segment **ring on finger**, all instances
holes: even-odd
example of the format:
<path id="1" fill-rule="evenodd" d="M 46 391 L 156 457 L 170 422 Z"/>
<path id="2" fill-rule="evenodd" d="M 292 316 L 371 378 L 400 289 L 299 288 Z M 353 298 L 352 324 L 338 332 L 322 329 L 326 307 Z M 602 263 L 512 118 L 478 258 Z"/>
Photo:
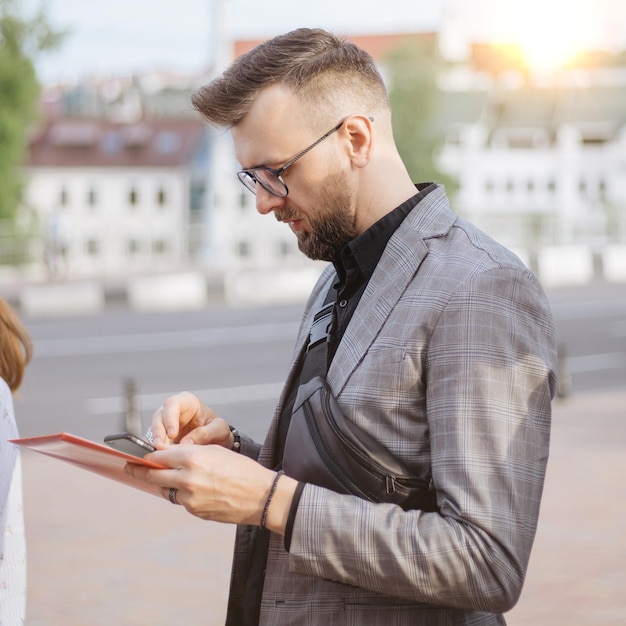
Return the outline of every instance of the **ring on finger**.
<path id="1" fill-rule="evenodd" d="M 176 497 L 177 493 L 177 489 L 175 488 L 170 488 L 168 494 L 168 498 L 171 503 L 176 505 L 179 504 L 177 501 Z"/>

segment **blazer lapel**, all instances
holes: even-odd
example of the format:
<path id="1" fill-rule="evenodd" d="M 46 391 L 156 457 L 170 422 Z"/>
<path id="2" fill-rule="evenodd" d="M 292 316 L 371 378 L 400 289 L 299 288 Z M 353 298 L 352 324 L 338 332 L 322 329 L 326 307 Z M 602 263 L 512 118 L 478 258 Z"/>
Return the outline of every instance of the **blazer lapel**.
<path id="1" fill-rule="evenodd" d="M 352 374 L 377 336 L 428 253 L 428 248 L 425 242 L 428 238 L 440 236 L 448 232 L 457 217 L 450 208 L 443 187 L 439 187 L 427 195 L 411 212 L 391 238 L 371 278 L 339 345 L 328 372 L 328 381 L 336 395 L 340 394 Z"/>
<path id="2" fill-rule="evenodd" d="M 413 246 L 408 246 L 406 241 L 394 237 L 390 241 L 359 303 L 339 345 L 328 372 L 328 380 L 335 394 L 339 395 L 353 372 L 377 336 L 427 253 L 427 249 L 421 238 L 416 237 Z M 401 263 L 396 262 L 398 258 L 402 259 Z"/>

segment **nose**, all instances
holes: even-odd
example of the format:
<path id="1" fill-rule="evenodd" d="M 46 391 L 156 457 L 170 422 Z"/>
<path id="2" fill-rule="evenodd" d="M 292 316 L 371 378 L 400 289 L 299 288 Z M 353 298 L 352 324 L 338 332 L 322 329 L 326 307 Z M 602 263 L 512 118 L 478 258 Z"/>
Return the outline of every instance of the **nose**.
<path id="1" fill-rule="evenodd" d="M 264 215 L 268 214 L 275 210 L 283 207 L 285 203 L 286 198 L 281 198 L 270 193 L 260 185 L 257 185 L 256 197 L 256 209 L 259 214 Z"/>

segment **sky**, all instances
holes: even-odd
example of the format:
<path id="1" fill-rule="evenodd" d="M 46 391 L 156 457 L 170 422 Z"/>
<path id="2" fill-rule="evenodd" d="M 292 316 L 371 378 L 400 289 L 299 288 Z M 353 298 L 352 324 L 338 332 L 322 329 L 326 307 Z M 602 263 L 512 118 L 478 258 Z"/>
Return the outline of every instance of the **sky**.
<path id="1" fill-rule="evenodd" d="M 225 8 L 222 31 L 236 38 L 264 38 L 302 26 L 319 26 L 346 34 L 437 30 L 445 15 L 454 25 L 452 35 L 460 46 L 469 38 L 487 40 L 520 40 L 540 60 L 558 59 L 572 49 L 582 45 L 626 48 L 626 12 L 622 7 L 625 0 L 319 0 L 304 2 L 284 0 L 107 0 L 101 3 L 85 0 L 24 0 L 26 6 L 43 6 L 52 24 L 69 32 L 60 50 L 43 55 L 36 65 L 40 78 L 47 83 L 72 80 L 92 74 L 113 75 L 160 69 L 192 74 L 205 70 L 213 64 L 215 40 L 216 6 L 220 2 Z"/>
<path id="2" fill-rule="evenodd" d="M 52 24 L 71 30 L 59 52 L 47 54 L 38 64 L 40 77 L 46 82 L 93 73 L 116 73 L 158 68 L 195 72 L 209 67 L 213 59 L 215 12 L 215 0 L 107 0 L 103 2 L 92 2 L 88 0 L 44 0 L 43 4 Z M 381 0 L 317 0 L 303 3 L 283 0 L 220 0 L 226 5 L 228 30 L 237 38 L 256 38 L 267 37 L 301 26 L 321 26 L 349 33 L 360 29 L 364 32 L 385 32 L 405 28 L 417 30 L 436 26 L 440 12 L 437 0 L 424 1 L 422 11 L 406 10 L 413 2 L 406 0 L 385 0 L 385 11 L 380 11 Z M 38 0 L 31 0 L 37 7 Z"/>

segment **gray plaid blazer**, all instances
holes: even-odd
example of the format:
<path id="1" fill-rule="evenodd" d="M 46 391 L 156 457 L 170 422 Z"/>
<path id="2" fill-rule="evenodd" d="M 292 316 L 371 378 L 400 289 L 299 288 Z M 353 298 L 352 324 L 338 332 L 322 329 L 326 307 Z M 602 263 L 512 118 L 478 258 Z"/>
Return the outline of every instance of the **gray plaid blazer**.
<path id="1" fill-rule="evenodd" d="M 502 614 L 514 605 L 521 592 L 536 528 L 548 454 L 552 398 L 556 382 L 555 332 L 547 299 L 533 274 L 510 252 L 452 212 L 441 186 L 417 204 L 390 240 L 338 348 L 327 377 L 345 415 L 369 431 L 419 476 L 432 476 L 440 512 L 405 511 L 394 505 L 372 503 L 311 485 L 305 487 L 298 507 L 289 554 L 285 551 L 282 537 L 271 535 L 260 621 L 264 625 L 464 625 L 505 624 Z M 237 625 L 254 528 L 243 526 L 237 529 L 227 624 Z M 331 265 L 323 273 L 306 306 L 287 387 L 305 347 L 313 316 L 336 275 Z M 262 449 L 244 438 L 242 451 L 270 466 L 284 392 Z"/>

